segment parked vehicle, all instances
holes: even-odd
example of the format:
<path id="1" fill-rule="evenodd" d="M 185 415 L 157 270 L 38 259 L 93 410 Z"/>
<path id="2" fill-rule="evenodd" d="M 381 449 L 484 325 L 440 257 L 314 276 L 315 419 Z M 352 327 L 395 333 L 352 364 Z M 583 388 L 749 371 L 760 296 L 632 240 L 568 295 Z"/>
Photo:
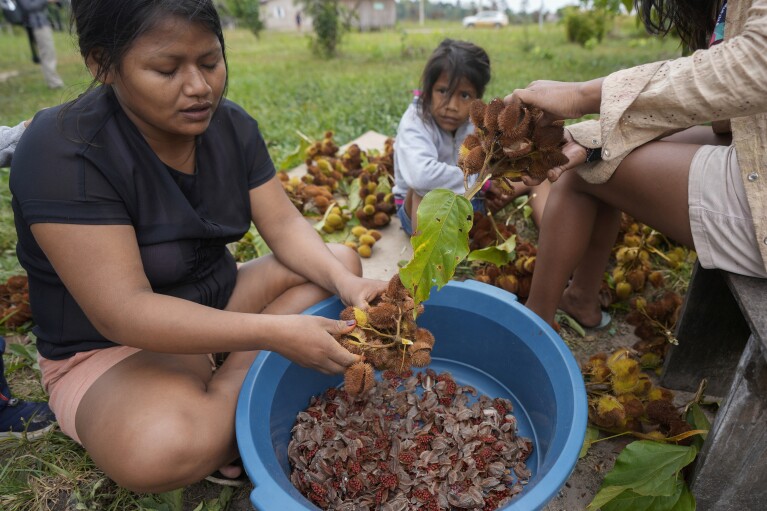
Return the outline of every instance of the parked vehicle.
<path id="1" fill-rule="evenodd" d="M 500 28 L 508 25 L 509 21 L 508 17 L 505 13 L 498 11 L 481 11 L 475 15 L 464 17 L 462 21 L 464 27 L 470 28 L 477 27 L 487 27 Z"/>

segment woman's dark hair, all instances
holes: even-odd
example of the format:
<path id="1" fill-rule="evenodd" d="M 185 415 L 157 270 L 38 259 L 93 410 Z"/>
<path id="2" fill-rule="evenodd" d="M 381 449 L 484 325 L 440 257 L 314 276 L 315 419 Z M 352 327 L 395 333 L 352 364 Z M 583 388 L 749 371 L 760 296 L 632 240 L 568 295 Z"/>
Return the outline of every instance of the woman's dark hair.
<path id="1" fill-rule="evenodd" d="M 432 97 L 432 89 L 442 73 L 447 73 L 449 80 L 447 97 L 450 97 L 455 91 L 461 78 L 465 78 L 476 88 L 477 94 L 481 98 L 490 79 L 490 62 L 488 54 L 480 47 L 469 42 L 453 40 L 448 38 L 442 41 L 430 57 L 424 69 L 421 80 L 421 94 L 418 100 L 418 105 L 422 116 L 426 117 L 430 116 L 430 108 Z"/>
<path id="2" fill-rule="evenodd" d="M 674 29 L 684 45 L 693 50 L 701 49 L 707 47 L 715 26 L 717 16 L 721 7 L 722 0 L 635 0 L 635 6 L 643 23 L 650 33 L 664 35 Z"/>
<path id="3" fill-rule="evenodd" d="M 150 30 L 167 15 L 177 16 L 203 25 L 215 34 L 221 44 L 225 66 L 227 66 L 224 39 L 220 19 L 212 0 L 71 0 L 71 24 L 76 30 L 80 52 L 85 60 L 92 55 L 98 67 L 92 87 L 111 69 L 119 70 L 124 56 L 131 47 L 135 40 Z"/>

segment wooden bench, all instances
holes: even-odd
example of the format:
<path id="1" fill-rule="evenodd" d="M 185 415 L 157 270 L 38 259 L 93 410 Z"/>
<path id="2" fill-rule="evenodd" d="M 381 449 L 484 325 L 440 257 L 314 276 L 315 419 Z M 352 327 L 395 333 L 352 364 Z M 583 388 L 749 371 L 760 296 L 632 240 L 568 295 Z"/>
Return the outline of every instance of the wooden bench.
<path id="1" fill-rule="evenodd" d="M 767 510 L 767 280 L 741 276 L 717 270 L 705 270 L 696 264 L 677 326 L 678 346 L 673 346 L 666 359 L 660 384 L 671 389 L 695 391 L 702 378 L 708 379 L 706 394 L 724 398 L 701 452 L 696 459 L 690 481 L 699 511 L 716 510 Z"/>

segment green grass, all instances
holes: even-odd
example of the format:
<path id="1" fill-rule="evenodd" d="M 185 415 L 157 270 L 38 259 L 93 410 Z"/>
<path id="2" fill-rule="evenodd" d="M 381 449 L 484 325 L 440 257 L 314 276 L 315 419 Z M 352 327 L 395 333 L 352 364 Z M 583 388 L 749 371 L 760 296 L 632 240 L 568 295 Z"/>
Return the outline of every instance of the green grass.
<path id="1" fill-rule="evenodd" d="M 455 24 L 404 25 L 393 31 L 346 35 L 339 58 L 328 61 L 316 59 L 309 51 L 307 37 L 292 33 L 263 33 L 259 40 L 246 31 L 226 32 L 230 74 L 228 97 L 241 105 L 258 120 L 274 161 L 281 161 L 298 143 L 297 129 L 315 139 L 331 128 L 341 144 L 371 129 L 394 137 L 398 120 L 410 101 L 428 54 L 446 37 L 470 40 L 484 47 L 491 57 L 493 76 L 485 98 L 504 95 L 537 79 L 579 81 L 598 77 L 623 68 L 660 59 L 672 58 L 680 54 L 677 42 L 640 38 L 632 20 L 623 21 L 622 30 L 591 50 L 566 43 L 562 26 L 546 26 L 542 32 L 536 27 L 511 27 L 501 30 L 466 30 Z M 232 496 L 200 485 L 153 499 L 121 490 L 96 469 L 81 448 L 58 432 L 38 442 L 12 441 L 0 442 L 0 509 L 11 511 L 46 509 L 178 509 L 183 496 L 183 509 L 224 509 Z M 0 75 L 13 74 L 0 83 L 0 123 L 11 126 L 34 115 L 38 110 L 76 97 L 91 81 L 72 39 L 68 34 L 57 33 L 58 69 L 68 87 L 52 92 L 45 85 L 38 67 L 31 62 L 26 35 L 18 30 L 12 34 L 0 30 Z M 0 172 L 0 279 L 20 271 L 14 255 L 15 238 L 6 169 Z M 15 393 L 32 398 L 42 396 L 34 372 L 15 356 L 6 355 L 7 364 L 12 365 L 11 383 Z M 246 494 L 238 493 L 233 499 L 246 500 Z"/>

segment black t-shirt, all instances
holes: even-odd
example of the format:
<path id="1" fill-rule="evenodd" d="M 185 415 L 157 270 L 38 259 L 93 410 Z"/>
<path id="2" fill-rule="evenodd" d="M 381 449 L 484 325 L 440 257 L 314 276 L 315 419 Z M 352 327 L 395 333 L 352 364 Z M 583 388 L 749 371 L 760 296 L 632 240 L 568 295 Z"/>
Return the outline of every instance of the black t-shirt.
<path id="1" fill-rule="evenodd" d="M 31 224 L 44 223 L 132 225 L 135 229 L 144 270 L 155 292 L 181 298 L 220 309 L 226 305 L 236 281 L 236 265 L 225 245 L 241 238 L 251 224 L 249 191 L 271 179 L 276 173 L 256 121 L 231 101 L 222 101 L 205 133 L 197 138 L 196 171 L 192 176 L 175 170 L 162 163 L 123 111 L 109 87 L 100 87 L 84 95 L 68 108 L 61 106 L 41 111 L 21 139 L 13 159 L 10 181 L 18 240 L 18 259 L 28 273 L 30 297 L 39 353 L 48 359 L 65 359 L 78 352 L 115 345 L 96 330 L 61 281 L 30 231 Z"/>

